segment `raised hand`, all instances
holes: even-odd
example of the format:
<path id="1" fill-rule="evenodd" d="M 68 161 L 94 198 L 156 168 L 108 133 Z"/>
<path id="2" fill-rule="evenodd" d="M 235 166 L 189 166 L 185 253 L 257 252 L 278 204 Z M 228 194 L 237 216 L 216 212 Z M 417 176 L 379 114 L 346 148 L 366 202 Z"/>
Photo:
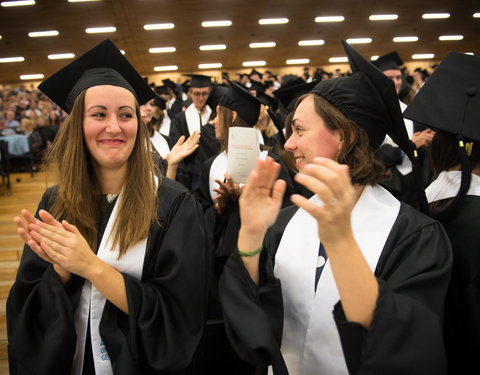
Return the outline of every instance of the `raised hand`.
<path id="1" fill-rule="evenodd" d="M 171 164 L 175 165 L 180 163 L 184 159 L 191 154 L 199 147 L 198 142 L 200 138 L 200 131 L 194 131 L 185 142 L 185 136 L 183 135 L 179 138 L 177 142 L 172 148 L 170 152 L 166 157 L 166 159 L 170 165 Z"/>

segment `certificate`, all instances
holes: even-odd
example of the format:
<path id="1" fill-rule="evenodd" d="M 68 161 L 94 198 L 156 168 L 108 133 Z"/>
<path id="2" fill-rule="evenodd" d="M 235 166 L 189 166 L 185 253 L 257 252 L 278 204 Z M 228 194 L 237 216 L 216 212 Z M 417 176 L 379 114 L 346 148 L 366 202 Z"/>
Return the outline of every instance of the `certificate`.
<path id="1" fill-rule="evenodd" d="M 256 161 L 259 156 L 259 144 L 257 138 L 258 136 L 255 128 L 237 127 L 231 127 L 229 128 L 227 173 L 231 176 L 234 182 L 239 183 L 246 183 L 248 177 L 250 173 L 255 167 Z"/>

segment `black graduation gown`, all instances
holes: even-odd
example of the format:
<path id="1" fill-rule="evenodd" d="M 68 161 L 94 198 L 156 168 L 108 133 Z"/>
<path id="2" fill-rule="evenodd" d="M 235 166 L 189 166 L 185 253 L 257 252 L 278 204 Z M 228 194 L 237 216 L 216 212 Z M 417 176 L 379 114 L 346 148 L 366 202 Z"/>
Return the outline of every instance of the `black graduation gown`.
<path id="1" fill-rule="evenodd" d="M 348 369 L 350 374 L 405 375 L 446 374 L 446 364 L 441 329 L 445 295 L 451 268 L 451 251 L 448 239 L 441 225 L 427 216 L 420 214 L 408 205 L 402 204 L 397 218 L 384 246 L 375 271 L 379 286 L 379 296 L 371 327 L 367 330 L 357 323 L 346 321 L 340 301 L 332 308 Z M 286 374 L 286 368 L 280 353 L 283 321 L 283 309 L 281 281 L 273 275 L 273 265 L 275 254 L 286 226 L 298 208 L 292 206 L 281 210 L 278 220 L 269 230 L 264 241 L 260 264 L 260 282 L 259 287 L 252 281 L 237 252 L 233 252 L 227 261 L 219 282 L 219 294 L 224 313 L 227 335 L 240 357 L 257 366 L 259 373 L 272 363 L 276 374 Z"/>
<path id="2" fill-rule="evenodd" d="M 198 373 L 240 375 L 254 374 L 254 367 L 238 358 L 226 336 L 221 307 L 218 298 L 217 283 L 226 261 L 236 245 L 240 223 L 240 219 L 238 203 L 231 202 L 220 216 L 216 215 L 210 194 L 209 177 L 211 166 L 217 155 L 205 160 L 200 179 L 199 185 L 194 194 L 204 208 L 210 257 L 213 261 L 211 267 L 208 309 L 207 315 L 208 319 L 204 335 L 194 362 Z M 277 155 L 270 152 L 267 154 L 282 166 L 279 178 L 285 180 L 287 185 L 283 206 L 292 205 L 289 198 L 293 191 L 292 183 L 286 167 Z"/>
<path id="3" fill-rule="evenodd" d="M 150 231 L 141 280 L 124 274 L 129 311 L 128 316 L 107 300 L 100 323 L 100 333 L 111 360 L 114 374 L 169 374 L 187 367 L 190 362 L 201 336 L 205 318 L 207 285 L 206 274 L 205 232 L 201 208 L 190 193 L 177 183 L 167 179 L 162 179 L 158 191 L 159 200 L 158 213 L 159 224 L 154 225 Z M 75 351 L 76 337 L 74 325 L 74 312 L 79 301 L 84 280 L 74 274 L 64 287 L 52 265 L 39 258 L 29 247 L 25 245 L 16 280 L 10 292 L 7 302 L 7 322 L 10 370 L 12 374 L 70 374 Z M 55 198 L 55 189 L 48 189 L 37 208 L 49 210 Z"/>
<path id="4" fill-rule="evenodd" d="M 220 144 L 215 136 L 215 129 L 213 125 L 208 123 L 201 127 L 201 136 L 199 142 L 199 147 L 189 156 L 184 159 L 178 166 L 179 175 L 176 179 L 193 192 L 198 184 L 198 177 L 202 168 L 204 161 L 210 157 L 218 154 L 220 148 Z M 170 137 L 174 145 L 181 136 L 184 135 L 186 139 L 190 136 L 186 119 L 185 113 L 183 112 L 177 114 L 172 121 Z"/>
<path id="5" fill-rule="evenodd" d="M 445 312 L 445 343 L 448 361 L 449 374 L 454 375 L 459 374 L 478 373 L 480 369 L 480 242 L 479 224 L 480 220 L 480 196 L 466 195 L 455 213 L 448 218 L 441 221 L 451 241 L 453 254 L 453 263 L 451 280 L 447 294 Z"/>

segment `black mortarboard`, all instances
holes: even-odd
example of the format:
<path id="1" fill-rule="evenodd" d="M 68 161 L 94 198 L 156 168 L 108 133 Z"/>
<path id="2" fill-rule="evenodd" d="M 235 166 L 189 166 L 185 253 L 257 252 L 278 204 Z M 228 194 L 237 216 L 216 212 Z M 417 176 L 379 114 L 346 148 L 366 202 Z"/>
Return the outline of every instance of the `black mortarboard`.
<path id="1" fill-rule="evenodd" d="M 219 99 L 218 105 L 223 106 L 237 113 L 248 125 L 253 126 L 257 123 L 260 111 L 260 101 L 249 92 L 235 82 L 233 81 L 229 81 L 230 85 L 224 95 Z"/>
<path id="2" fill-rule="evenodd" d="M 249 75 L 249 77 L 253 76 L 254 75 L 258 75 L 260 78 L 261 79 L 263 75 L 263 74 L 254 69 L 252 69 Z"/>
<path id="3" fill-rule="evenodd" d="M 277 110 L 278 106 L 278 99 L 274 97 L 272 97 L 263 93 L 257 93 L 257 97 L 260 102 L 264 105 L 271 108 L 275 111 Z"/>
<path id="4" fill-rule="evenodd" d="M 454 52 L 450 52 L 435 70 L 431 76 L 420 89 L 404 112 L 404 117 L 433 129 L 456 135 L 459 145 L 459 157 L 461 164 L 462 176 L 460 189 L 453 203 L 444 211 L 436 214 L 437 218 L 449 216 L 456 208 L 467 192 L 471 181 L 471 165 L 464 146 L 464 138 L 480 142 L 480 57 Z"/>
<path id="5" fill-rule="evenodd" d="M 176 84 L 171 80 L 167 78 L 168 79 L 163 79 L 162 81 L 165 86 L 173 90 L 174 92 L 176 89 Z"/>
<path id="6" fill-rule="evenodd" d="M 216 108 L 219 103 L 221 97 L 228 91 L 229 87 L 216 84 L 215 83 L 212 87 L 212 91 L 208 97 L 206 104 L 211 108 L 216 111 Z"/>
<path id="7" fill-rule="evenodd" d="M 161 85 L 163 86 L 159 86 L 155 87 L 154 92 L 158 95 L 168 95 L 168 87 L 165 85 Z"/>
<path id="8" fill-rule="evenodd" d="M 187 76 L 191 78 L 190 87 L 193 88 L 205 87 L 209 87 L 212 85 L 211 78 L 211 77 L 203 75 L 195 74 L 185 74 L 185 76 Z"/>
<path id="9" fill-rule="evenodd" d="M 163 110 L 166 109 L 166 100 L 159 96 L 157 92 L 155 94 L 154 101 L 154 105 L 158 107 Z"/>
<path id="10" fill-rule="evenodd" d="M 273 93 L 280 101 L 287 112 L 291 112 L 294 108 L 294 104 L 299 97 L 311 91 L 318 83 L 318 81 L 314 81 L 307 83 L 302 79 L 298 77 L 298 80 L 291 81 L 291 84 L 284 86 L 277 90 L 273 92 Z"/>
<path id="11" fill-rule="evenodd" d="M 402 60 L 396 51 L 392 52 L 387 54 L 379 57 L 377 60 L 373 61 L 373 64 L 381 70 L 382 72 L 388 70 L 400 70 L 400 66 L 404 64 Z"/>
<path id="12" fill-rule="evenodd" d="M 257 93 L 262 93 L 266 90 L 265 89 L 264 85 L 260 82 L 255 81 L 251 81 L 250 84 L 251 84 L 249 88 L 247 89 L 251 90 L 255 90 Z"/>
<path id="13" fill-rule="evenodd" d="M 273 80 L 268 80 L 264 81 L 264 88 L 266 89 L 274 86 L 274 84 L 275 84 Z"/>
<path id="14" fill-rule="evenodd" d="M 81 92 L 90 87 L 102 85 L 112 85 L 122 87 L 132 92 L 141 106 L 143 104 L 154 97 L 154 93 L 142 77 L 133 67 L 113 43 L 110 39 L 106 39 L 82 55 L 48 78 L 39 85 L 38 89 L 46 95 L 66 112 L 70 113 L 74 102 L 76 98 Z"/>

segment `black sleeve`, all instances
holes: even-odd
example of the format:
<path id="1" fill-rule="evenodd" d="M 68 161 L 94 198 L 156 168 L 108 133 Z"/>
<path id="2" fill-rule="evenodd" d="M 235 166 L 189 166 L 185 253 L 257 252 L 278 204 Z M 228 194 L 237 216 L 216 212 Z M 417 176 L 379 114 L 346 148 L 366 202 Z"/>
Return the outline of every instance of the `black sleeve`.
<path id="1" fill-rule="evenodd" d="M 73 274 L 68 283 L 64 286 L 51 264 L 43 260 L 32 251 L 29 246 L 25 244 L 15 283 L 12 287 L 9 294 L 6 307 L 10 370 L 12 374 L 51 374 L 70 373 L 76 346 L 76 335 L 74 325 L 74 311 L 79 299 L 84 280 Z M 44 195 L 37 209 L 36 217 L 39 218 L 38 213 L 40 209 L 49 209 L 51 205 L 50 195 L 53 191 L 49 189 Z"/>

